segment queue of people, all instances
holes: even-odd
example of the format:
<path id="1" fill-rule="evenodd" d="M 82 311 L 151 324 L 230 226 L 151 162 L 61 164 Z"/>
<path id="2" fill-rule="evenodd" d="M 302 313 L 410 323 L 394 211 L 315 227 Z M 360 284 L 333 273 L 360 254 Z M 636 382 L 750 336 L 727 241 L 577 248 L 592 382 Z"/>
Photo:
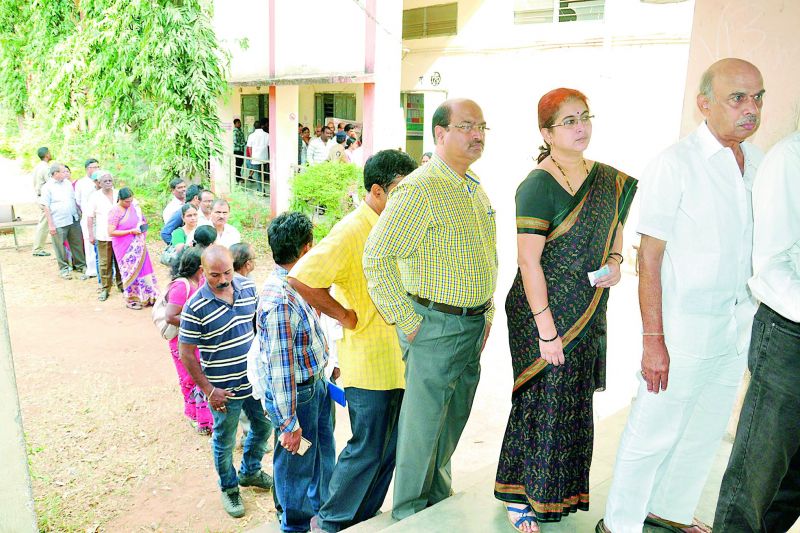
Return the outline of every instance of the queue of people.
<path id="1" fill-rule="evenodd" d="M 592 114 L 586 94 L 562 87 L 540 97 L 537 120 L 543 143 L 536 165 L 516 190 L 517 273 L 505 300 L 513 374 L 512 405 L 499 457 L 494 490 L 515 530 L 530 533 L 590 507 L 589 473 L 594 442 L 593 393 L 605 387 L 608 295 L 621 278 L 624 225 L 640 182 L 639 287 L 643 349 L 638 391 L 620 444 L 604 515 L 595 532 L 640 533 L 646 525 L 683 533 L 711 531 L 693 516 L 748 362 L 752 375 L 716 510 L 714 532 L 787 531 L 800 515 L 797 491 L 800 468 L 797 380 L 800 376 L 800 220 L 797 212 L 800 133 L 783 140 L 766 157 L 747 140 L 759 127 L 765 90 L 760 71 L 749 62 L 729 57 L 710 65 L 700 80 L 696 105 L 705 119 L 696 130 L 657 156 L 638 180 L 613 167 L 583 156 L 592 139 Z M 269 223 L 268 239 L 275 265 L 260 292 L 249 276 L 255 254 L 227 224 L 230 205 L 211 197 L 208 225 L 196 222 L 204 191 L 190 185 L 160 234 L 167 244 L 182 247 L 169 288 L 168 322 L 180 328 L 170 348 L 179 377 L 186 416 L 211 437 L 223 508 L 234 518 L 246 514 L 239 486 L 273 489 L 281 531 L 339 531 L 378 514 L 394 475 L 392 517 L 402 520 L 453 495 L 451 460 L 470 414 L 481 372 L 481 356 L 494 321 L 497 274 L 496 213 L 471 165 L 482 156 L 488 129 L 481 107 L 474 100 L 446 100 L 432 115 L 436 148 L 420 166 L 399 150 L 381 150 L 364 163 L 365 200 L 314 247 L 312 222 L 302 213 L 284 212 Z M 155 283 L 143 241 L 146 223 L 129 189 L 112 192 L 109 175 L 96 170 L 100 183 L 95 203 L 110 203 L 108 234 L 129 301 L 150 301 Z M 74 196 L 63 186 L 64 168 L 54 164 L 40 200 L 50 232 L 74 248 L 83 247 Z M 353 435 L 336 459 L 331 404 L 340 389 L 326 373 L 334 341 L 338 351 L 337 371 Z M 331 147 L 332 125 L 323 126 L 315 139 L 300 125 L 298 157 L 312 164 L 346 149 L 347 138 Z M 232 460 L 241 412 L 250 422 L 238 473 Z M 73 252 L 71 265 L 56 246 L 61 273 L 85 268 L 84 255 Z M 327 337 L 319 318 L 324 314 L 342 325 L 341 339 Z M 264 455 L 274 437 L 273 477 L 262 470 Z"/>

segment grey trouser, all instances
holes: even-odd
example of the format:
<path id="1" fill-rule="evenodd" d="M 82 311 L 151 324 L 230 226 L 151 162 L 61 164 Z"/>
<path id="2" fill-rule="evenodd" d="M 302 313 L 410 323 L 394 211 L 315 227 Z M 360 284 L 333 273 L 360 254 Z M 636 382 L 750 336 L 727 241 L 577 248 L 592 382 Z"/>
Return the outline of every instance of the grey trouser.
<path id="1" fill-rule="evenodd" d="M 469 316 L 456 316 L 429 309 L 412 300 L 415 311 L 424 319 L 411 345 L 401 331 L 399 337 L 406 367 L 405 372 L 406 390 L 399 418 L 393 507 L 392 516 L 397 519 L 403 519 L 448 497 L 451 489 L 450 460 L 469 416 L 480 375 L 480 355 L 486 323 L 485 315 Z"/>
<path id="2" fill-rule="evenodd" d="M 86 267 L 82 233 L 79 221 L 75 221 L 67 226 L 57 228 L 56 233 L 53 237 L 53 246 L 55 251 L 58 264 L 60 271 L 71 267 L 67 261 L 66 250 L 64 245 L 64 241 L 68 241 L 72 258 L 72 267 L 77 271 L 83 272 Z"/>
<path id="3" fill-rule="evenodd" d="M 33 246 L 33 252 L 44 251 L 44 247 L 46 244 L 49 233 L 49 228 L 47 219 L 42 206 L 39 206 L 41 211 L 39 221 L 36 227 Z"/>

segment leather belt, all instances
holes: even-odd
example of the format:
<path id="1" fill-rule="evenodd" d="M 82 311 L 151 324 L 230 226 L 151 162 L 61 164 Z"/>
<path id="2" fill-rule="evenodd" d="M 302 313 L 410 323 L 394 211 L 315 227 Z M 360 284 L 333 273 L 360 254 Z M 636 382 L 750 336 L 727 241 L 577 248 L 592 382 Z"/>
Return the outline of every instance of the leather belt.
<path id="1" fill-rule="evenodd" d="M 419 296 L 408 293 L 408 296 L 413 300 L 427 308 L 448 314 L 460 316 L 475 316 L 484 314 L 491 306 L 491 299 L 479 306 L 470 308 L 453 306 L 452 305 L 435 302 Z"/>

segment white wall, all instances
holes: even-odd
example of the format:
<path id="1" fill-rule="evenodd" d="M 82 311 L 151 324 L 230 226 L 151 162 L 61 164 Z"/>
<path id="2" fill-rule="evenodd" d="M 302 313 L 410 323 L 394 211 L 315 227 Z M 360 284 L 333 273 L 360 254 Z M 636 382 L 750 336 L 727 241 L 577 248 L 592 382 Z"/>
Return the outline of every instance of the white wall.
<path id="1" fill-rule="evenodd" d="M 229 81 L 244 81 L 266 79 L 269 73 L 269 17 L 267 0 L 217 0 L 215 4 L 213 26 L 221 46 L 231 54 L 231 69 Z"/>

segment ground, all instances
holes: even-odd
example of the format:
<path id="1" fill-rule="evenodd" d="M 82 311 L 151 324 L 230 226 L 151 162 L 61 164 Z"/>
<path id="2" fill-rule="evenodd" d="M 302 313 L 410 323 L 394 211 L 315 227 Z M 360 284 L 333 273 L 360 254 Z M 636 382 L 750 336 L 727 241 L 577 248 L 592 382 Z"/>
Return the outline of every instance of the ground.
<path id="1" fill-rule="evenodd" d="M 248 516 L 235 521 L 221 508 L 208 437 L 197 435 L 182 414 L 182 398 L 167 342 L 159 337 L 148 311 L 126 310 L 121 294 L 115 291 L 105 303 L 96 300 L 96 281 L 60 280 L 54 258 L 33 257 L 29 249 L 0 251 L 3 279 L 19 394 L 40 528 L 44 530 L 165 531 L 238 531 L 275 518 L 271 493 L 251 488 L 242 489 Z M 158 279 L 162 288 L 167 281 L 166 269 L 158 265 Z M 271 472 L 271 453 L 265 457 L 265 469 Z M 259 274 L 266 272 L 268 259 L 262 259 Z M 0 237 L 0 246 L 10 244 L 10 237 Z M 152 260 L 157 263 L 157 250 L 151 245 Z"/>

